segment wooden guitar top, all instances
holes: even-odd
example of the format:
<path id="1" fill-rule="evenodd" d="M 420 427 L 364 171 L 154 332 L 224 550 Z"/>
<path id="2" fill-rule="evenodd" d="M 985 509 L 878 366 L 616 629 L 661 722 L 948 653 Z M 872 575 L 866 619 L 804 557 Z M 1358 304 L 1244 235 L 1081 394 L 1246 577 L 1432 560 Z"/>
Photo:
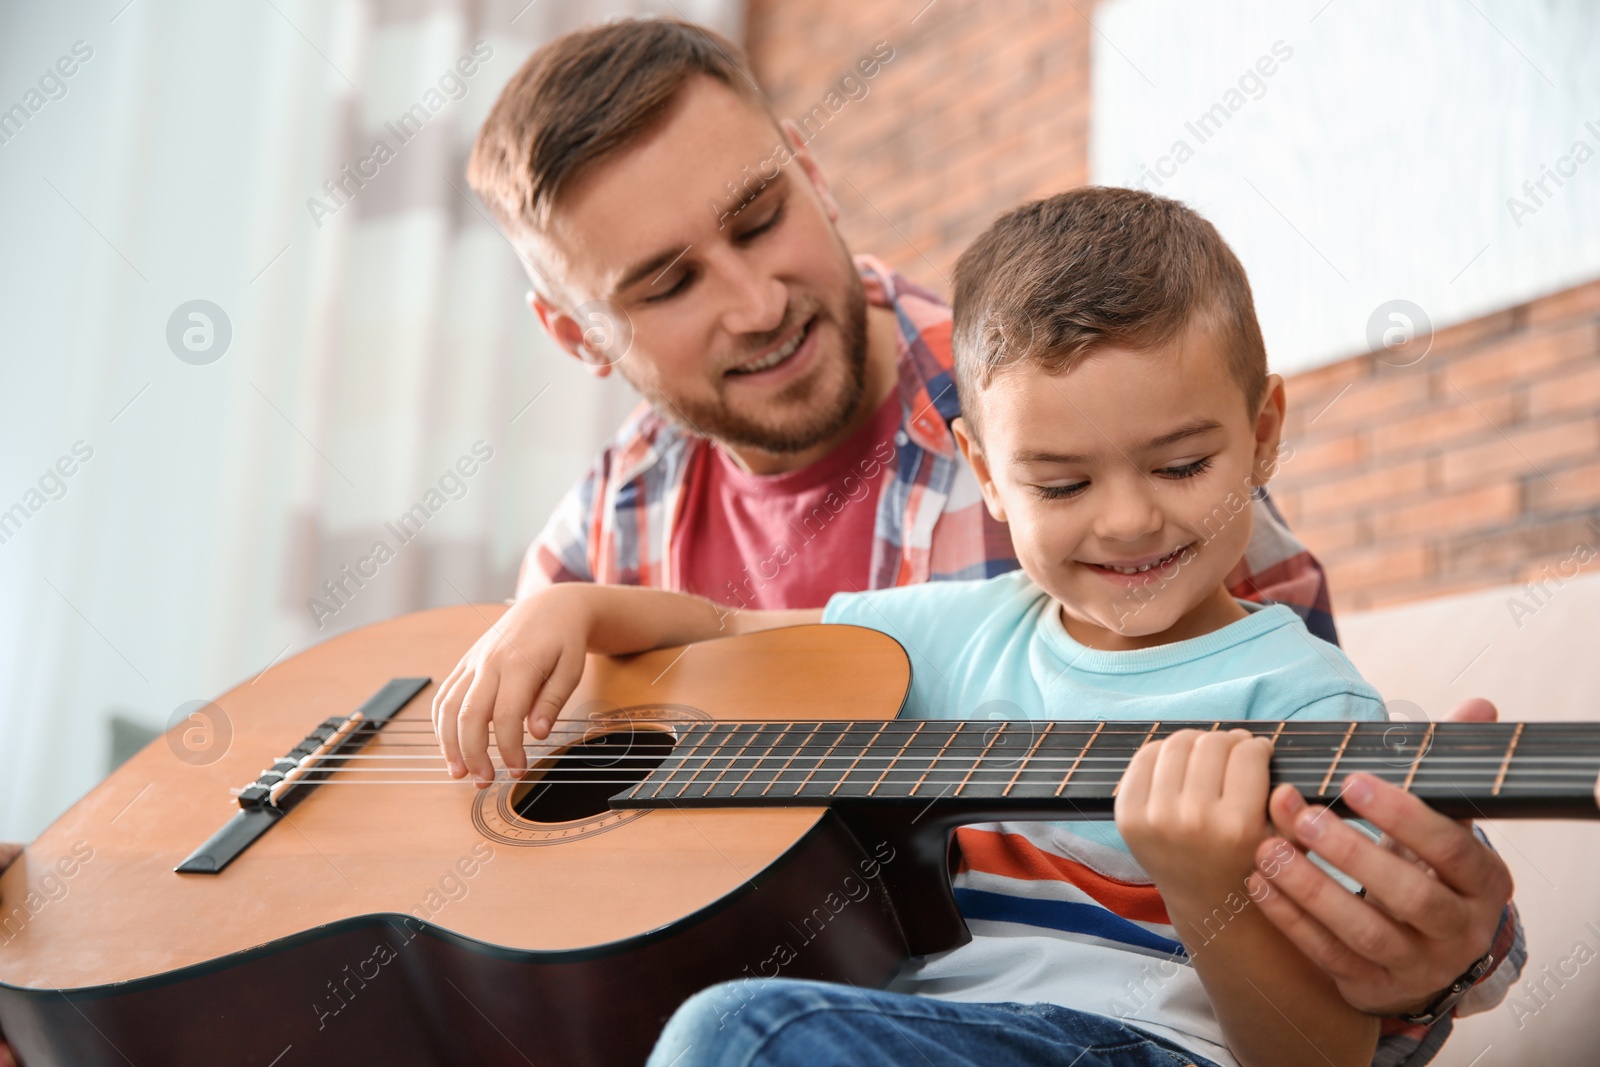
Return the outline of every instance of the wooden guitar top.
<path id="1" fill-rule="evenodd" d="M 593 948 L 661 928 L 719 901 L 778 858 L 816 824 L 822 809 L 613 812 L 559 825 L 518 820 L 508 806 L 513 785 L 497 783 L 482 800 L 471 781 L 449 782 L 428 721 L 436 685 L 428 685 L 361 754 L 427 757 L 413 766 L 438 767 L 427 783 L 340 785 L 339 778 L 392 778 L 353 771 L 320 786 L 218 875 L 177 874 L 172 870 L 240 808 L 229 789 L 244 786 L 326 717 L 347 715 L 393 676 L 429 676 L 440 682 L 470 645 L 505 611 L 504 605 L 469 605 L 409 614 L 337 637 L 293 657 L 216 699 L 232 737 L 215 760 L 185 761 L 181 724 L 134 756 L 51 825 L 0 879 L 0 983 L 18 987 L 69 989 L 133 980 L 191 967 L 361 915 L 407 915 L 491 945 L 545 952 Z M 556 728 L 624 714 L 752 719 L 888 719 L 897 714 L 909 684 L 909 663 L 896 642 L 874 631 L 844 626 L 804 626 L 622 658 L 590 656 L 586 676 Z"/>

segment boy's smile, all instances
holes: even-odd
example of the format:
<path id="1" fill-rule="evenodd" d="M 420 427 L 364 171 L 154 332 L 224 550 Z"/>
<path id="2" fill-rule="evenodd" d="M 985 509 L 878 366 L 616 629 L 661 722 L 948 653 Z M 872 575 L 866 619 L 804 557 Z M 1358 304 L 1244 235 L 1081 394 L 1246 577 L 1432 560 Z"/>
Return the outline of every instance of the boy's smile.
<path id="1" fill-rule="evenodd" d="M 1079 643 L 1106 650 L 1146 647 L 1206 634 L 1245 615 L 1224 586 L 1251 536 L 1250 490 L 1267 479 L 1276 464 L 1283 409 L 1282 379 L 1271 375 L 1257 411 L 1248 411 L 1242 387 L 1230 373 L 1213 331 L 1203 323 L 1189 325 L 1172 342 L 1151 352 L 1108 346 L 1094 350 L 1065 372 L 1053 373 L 1031 359 L 1000 369 L 976 398 L 978 443 L 964 419 L 957 435 L 977 473 L 990 511 L 1009 525 L 1019 561 L 1029 576 L 1061 605 L 1063 625 Z"/>

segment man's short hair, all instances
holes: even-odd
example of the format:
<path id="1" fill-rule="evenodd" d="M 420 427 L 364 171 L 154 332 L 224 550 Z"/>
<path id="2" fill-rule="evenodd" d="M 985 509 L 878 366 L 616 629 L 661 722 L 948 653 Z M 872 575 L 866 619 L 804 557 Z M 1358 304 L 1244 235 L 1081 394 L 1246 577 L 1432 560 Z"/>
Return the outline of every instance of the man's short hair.
<path id="1" fill-rule="evenodd" d="M 476 138 L 467 169 L 468 182 L 514 238 L 546 229 L 554 203 L 573 176 L 636 139 L 652 125 L 692 76 L 709 75 L 771 116 L 771 108 L 758 87 L 740 47 L 711 30 L 677 19 L 629 18 L 579 30 L 557 38 L 534 52 L 505 86 Z"/>
<path id="2" fill-rule="evenodd" d="M 978 394 L 1001 368 L 1023 361 L 1035 362 L 1053 374 L 1068 370 L 1098 348 L 1113 345 L 1147 352 L 1174 340 L 1190 323 L 1203 321 L 1212 328 L 1253 415 L 1267 384 L 1266 354 L 1245 269 L 1213 225 L 1178 201 L 1132 189 L 1088 186 L 1029 203 L 1000 217 L 960 255 L 954 272 L 953 333 L 958 395 L 970 423 Z"/>

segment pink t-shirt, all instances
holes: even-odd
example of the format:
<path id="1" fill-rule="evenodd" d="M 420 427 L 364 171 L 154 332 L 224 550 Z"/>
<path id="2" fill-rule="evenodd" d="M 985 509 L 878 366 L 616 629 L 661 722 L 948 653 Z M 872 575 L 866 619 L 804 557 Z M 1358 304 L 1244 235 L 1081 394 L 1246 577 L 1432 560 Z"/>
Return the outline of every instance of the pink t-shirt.
<path id="1" fill-rule="evenodd" d="M 674 560 L 682 589 L 730 606 L 759 609 L 823 607 L 834 593 L 868 588 L 878 498 L 885 475 L 895 455 L 894 437 L 902 422 L 899 392 L 892 392 L 875 413 L 832 452 L 805 468 L 765 477 L 744 472 L 717 445 L 700 449 L 688 474 Z"/>

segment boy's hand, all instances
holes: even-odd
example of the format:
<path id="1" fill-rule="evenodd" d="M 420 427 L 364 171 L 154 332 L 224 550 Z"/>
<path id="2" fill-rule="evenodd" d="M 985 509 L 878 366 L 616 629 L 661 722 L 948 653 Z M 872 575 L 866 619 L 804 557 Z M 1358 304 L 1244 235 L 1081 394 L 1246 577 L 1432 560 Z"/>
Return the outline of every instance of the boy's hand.
<path id="1" fill-rule="evenodd" d="M 489 723 L 494 723 L 495 739 L 504 767 L 516 778 L 527 769 L 523 727 L 540 740 L 547 737 L 560 710 L 581 679 L 593 620 L 582 585 L 554 585 L 516 603 L 477 641 L 438 688 L 432 708 L 433 723 L 452 777 L 459 778 L 470 771 L 480 789 L 494 781 L 495 769 L 489 753 Z"/>
<path id="2" fill-rule="evenodd" d="M 1255 863 L 1256 846 L 1265 838 L 1271 742 L 1241 729 L 1226 731 L 1183 730 L 1138 750 L 1122 778 L 1115 801 L 1115 823 L 1132 853 L 1158 886 L 1166 900 L 1210 906 L 1242 888 Z"/>

